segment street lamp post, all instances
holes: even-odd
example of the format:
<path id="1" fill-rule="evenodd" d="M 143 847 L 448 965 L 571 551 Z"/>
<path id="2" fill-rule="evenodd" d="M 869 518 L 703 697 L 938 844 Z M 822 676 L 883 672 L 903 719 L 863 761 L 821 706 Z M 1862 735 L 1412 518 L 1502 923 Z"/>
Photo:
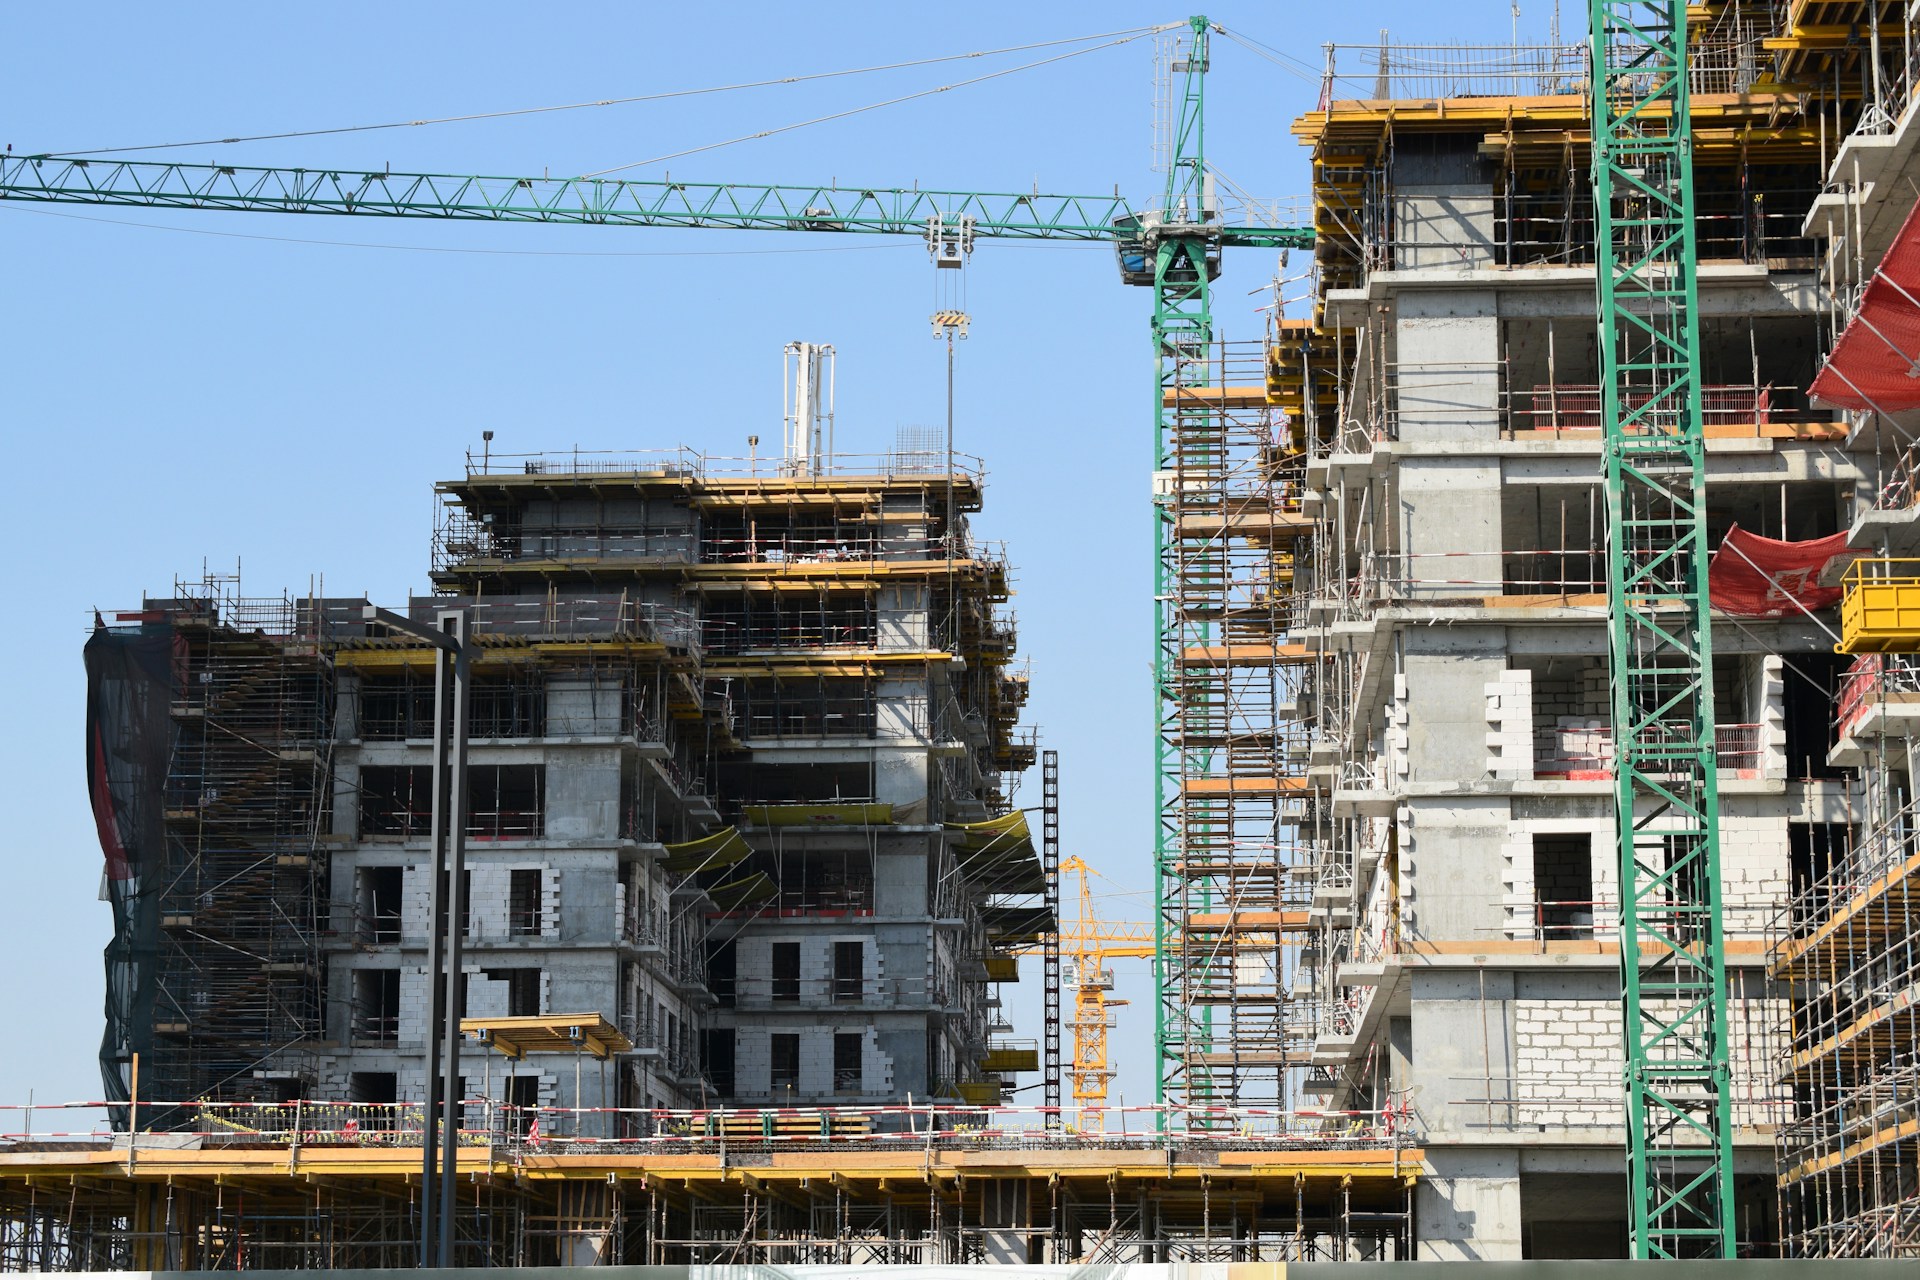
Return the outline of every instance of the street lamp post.
<path id="1" fill-rule="evenodd" d="M 470 672 L 468 620 L 464 610 L 441 610 L 431 627 L 369 604 L 364 611 L 365 619 L 426 642 L 435 648 L 435 686 L 430 835 L 433 873 L 430 882 L 429 929 L 430 1002 L 423 1137 L 419 1266 L 451 1267 L 458 1136 L 459 1071 L 460 1021 L 459 981 L 466 902 L 464 879 Z"/>

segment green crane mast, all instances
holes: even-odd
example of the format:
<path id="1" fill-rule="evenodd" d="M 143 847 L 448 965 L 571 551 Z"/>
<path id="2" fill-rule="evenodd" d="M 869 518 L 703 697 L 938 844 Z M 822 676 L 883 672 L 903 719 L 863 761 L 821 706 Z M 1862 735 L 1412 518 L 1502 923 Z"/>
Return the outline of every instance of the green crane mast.
<path id="1" fill-rule="evenodd" d="M 1204 142 L 1205 77 L 1209 68 L 1211 25 L 1196 15 L 1170 68 L 1172 99 L 1164 197 L 1157 211 L 1150 283 L 1154 293 L 1155 401 L 1154 468 L 1163 485 L 1154 502 L 1156 748 L 1155 771 L 1155 893 L 1156 1095 L 1163 1103 L 1201 1107 L 1221 1102 L 1206 1074 L 1193 1068 L 1213 1046 L 1212 1006 L 1197 987 L 1185 932 L 1193 892 L 1180 869 L 1195 854 L 1193 837 L 1209 815 L 1187 787 L 1188 780 L 1211 772 L 1211 707 L 1190 701 L 1177 678 L 1183 650 L 1208 643 L 1210 610 L 1191 607 L 1190 591 L 1209 597 L 1223 588 L 1228 569 L 1220 538 L 1182 538 L 1178 518 L 1189 482 L 1205 486 L 1225 463 L 1216 414 L 1177 393 L 1184 388 L 1205 385 L 1210 379 L 1209 349 L 1214 337 L 1209 285 L 1220 269 L 1218 228 L 1211 220 L 1213 196 L 1206 172 Z"/>
<path id="2" fill-rule="evenodd" d="M 1592 152 L 1608 532 L 1608 581 L 1630 1215 L 1635 1257 L 1654 1259 L 1733 1255 L 1729 1080 L 1707 549 L 1686 15 L 1681 0 L 1591 0 Z"/>

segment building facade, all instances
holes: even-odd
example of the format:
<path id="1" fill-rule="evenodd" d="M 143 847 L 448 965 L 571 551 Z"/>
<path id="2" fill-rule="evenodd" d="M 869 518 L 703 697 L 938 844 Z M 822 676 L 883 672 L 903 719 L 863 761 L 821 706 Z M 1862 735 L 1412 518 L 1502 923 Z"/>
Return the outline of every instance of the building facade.
<path id="1" fill-rule="evenodd" d="M 1578 47 L 1453 68 L 1446 50 L 1342 50 L 1375 91 L 1346 101 L 1330 63 L 1327 99 L 1294 127 L 1313 155 L 1318 277 L 1312 322 L 1281 323 L 1268 344 L 1271 394 L 1293 396 L 1304 423 L 1296 508 L 1309 520 L 1291 634 L 1311 655 L 1313 737 L 1297 857 L 1311 879 L 1311 930 L 1300 946 L 1294 997 L 1312 1031 L 1303 1091 L 1339 1107 L 1390 1109 L 1418 1134 L 1426 1159 L 1412 1209 L 1421 1258 L 1623 1257 L 1628 1245 L 1615 827 L 1594 243 Z M 1839 611 L 1790 607 L 1784 590 L 1766 613 L 1717 607 L 1713 637 L 1737 1235 L 1743 1253 L 1830 1256 L 1912 1250 L 1912 1147 L 1886 1140 L 1873 1160 L 1839 1154 L 1864 1128 L 1847 1096 L 1895 1104 L 1913 1049 L 1913 1024 L 1867 1000 L 1866 986 L 1899 987 L 1901 943 L 1856 932 L 1846 961 L 1804 939 L 1861 868 L 1887 862 L 1904 804 L 1904 728 L 1875 712 L 1876 744 L 1846 736 L 1835 709 L 1907 687 L 1894 660 L 1866 675 L 1835 651 Z M 1875 263 L 1915 198 L 1886 180 L 1912 145 L 1911 29 L 1881 49 L 1886 93 L 1808 98 L 1787 87 L 1833 71 L 1841 53 L 1801 31 L 1798 7 L 1765 31 L 1715 10 L 1698 35 L 1693 89 L 1709 545 L 1740 531 L 1797 545 L 1842 535 L 1859 551 L 1908 555 L 1902 416 L 1843 412 L 1810 393 L 1858 293 L 1858 262 Z M 1883 1061 L 1869 1073 L 1833 1037 L 1875 1009 Z"/>
<path id="2" fill-rule="evenodd" d="M 911 1096 L 997 1102 L 1013 1071 L 1038 1069 L 1035 1050 L 1010 1040 L 990 984 L 1016 976 L 1014 955 L 1053 927 L 1036 846 L 1010 797 L 1035 748 L 1016 726 L 1028 685 L 1014 658 L 1006 560 L 966 528 L 982 497 L 981 473 L 923 453 L 731 463 L 681 454 L 485 457 L 440 486 L 430 594 L 409 601 L 412 618 L 462 610 L 474 634 L 461 1002 L 470 1018 L 599 1013 L 631 1044 L 607 1063 L 539 1055 L 510 1060 L 471 1040 L 462 1047 L 465 1097 L 560 1108 L 880 1103 Z M 145 1096 L 163 1101 L 314 1098 L 384 1104 L 422 1099 L 427 1028 L 433 660 L 425 645 L 365 621 L 362 600 L 248 601 L 212 582 L 103 623 L 89 647 L 97 804 L 116 890 L 115 991 L 124 993 L 102 1057 L 110 1088 L 128 1089 L 132 1052 L 142 1052 Z"/>

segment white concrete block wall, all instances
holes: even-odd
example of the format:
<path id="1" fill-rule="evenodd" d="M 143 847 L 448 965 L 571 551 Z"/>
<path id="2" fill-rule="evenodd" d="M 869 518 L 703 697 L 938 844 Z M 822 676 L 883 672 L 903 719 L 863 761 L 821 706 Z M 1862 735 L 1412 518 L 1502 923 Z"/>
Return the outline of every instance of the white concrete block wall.
<path id="1" fill-rule="evenodd" d="M 1619 1006 L 1596 1000 L 1522 999 L 1515 1001 L 1517 1123 L 1524 1125 L 1576 1126 L 1621 1124 L 1622 1116 L 1621 1085 L 1623 1065 Z"/>
<path id="2" fill-rule="evenodd" d="M 467 984 L 466 1017 L 503 1017 L 509 1014 L 509 984 L 504 981 L 487 978 L 479 968 L 463 966 L 468 975 Z"/>
<path id="3" fill-rule="evenodd" d="M 1571 1126 L 1623 1124 L 1622 1081 L 1624 1063 L 1620 1006 L 1611 1000 L 1522 998 L 1515 1002 L 1517 1123 L 1524 1125 Z M 1728 1004 L 1733 1123 L 1742 1127 L 1775 1125 L 1785 1117 L 1788 1098 L 1776 1080 L 1775 1048 L 1786 1014 L 1784 1000 L 1736 995 Z"/>
<path id="4" fill-rule="evenodd" d="M 748 1027 L 738 1029 L 735 1034 L 735 1089 L 738 1094 L 750 1098 L 767 1096 L 771 1089 L 771 1048 L 768 1029 L 763 1027 Z"/>
<path id="5" fill-rule="evenodd" d="M 1759 726 L 1760 772 L 1763 779 L 1784 781 L 1787 777 L 1789 764 L 1786 754 L 1784 659 L 1779 655 L 1767 654 L 1762 657 L 1760 669 Z"/>
<path id="6" fill-rule="evenodd" d="M 427 869 L 419 864 L 409 864 L 403 870 L 402 878 L 401 935 L 403 940 L 412 941 L 427 937 L 427 923 L 430 917 L 430 882 Z"/>
<path id="7" fill-rule="evenodd" d="M 425 1042 L 427 1025 L 432 1009 L 430 986 L 425 965 L 402 967 L 400 977 L 399 1044 L 417 1046 Z"/>
<path id="8" fill-rule="evenodd" d="M 1523 831 L 1502 843 L 1502 903 L 1507 923 L 1505 933 L 1510 939 L 1530 939 L 1536 935 L 1534 906 L 1536 894 L 1532 835 Z"/>
<path id="9" fill-rule="evenodd" d="M 468 875 L 468 941 L 502 940 L 512 936 L 509 916 L 512 871 L 519 870 L 540 870 L 542 877 L 542 938 L 559 939 L 560 871 L 541 860 L 500 863 L 480 861 L 469 850 Z M 409 941 L 426 937 L 430 908 L 430 880 L 424 864 L 412 864 L 403 870 L 403 907 L 402 936 Z"/>
<path id="10" fill-rule="evenodd" d="M 1486 739 L 1488 747 L 1486 769 L 1496 780 L 1529 781 L 1534 777 L 1534 752 L 1532 673 L 1526 669 L 1509 669 L 1500 678 L 1485 684 L 1488 728 Z"/>
<path id="11" fill-rule="evenodd" d="M 541 938 L 557 941 L 561 937 L 560 925 L 561 899 L 559 870 L 542 864 L 541 919 Z"/>
<path id="12" fill-rule="evenodd" d="M 503 939 L 509 936 L 509 916 L 508 912 L 511 869 L 504 865 L 481 864 L 471 867 L 469 889 L 470 896 L 468 938 L 472 940 Z"/>
<path id="13" fill-rule="evenodd" d="M 1756 805 L 1746 797 L 1735 797 L 1722 800 L 1720 857 L 1725 928 L 1729 938 L 1764 938 L 1770 921 L 1788 898 L 1790 879 L 1790 844 L 1787 824 L 1775 815 L 1761 816 Z"/>
<path id="14" fill-rule="evenodd" d="M 894 1089 L 893 1058 L 880 1048 L 877 1030 L 866 1027 L 862 1053 L 862 1074 L 861 1093 L 865 1096 L 891 1096 Z"/>

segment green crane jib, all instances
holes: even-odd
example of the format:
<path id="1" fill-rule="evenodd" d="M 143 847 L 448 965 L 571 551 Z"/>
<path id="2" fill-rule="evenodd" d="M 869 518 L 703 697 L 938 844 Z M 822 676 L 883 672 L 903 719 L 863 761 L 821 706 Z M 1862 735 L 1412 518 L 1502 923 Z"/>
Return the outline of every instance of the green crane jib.
<path id="1" fill-rule="evenodd" d="M 1680 0 L 1591 0 L 1593 175 L 1597 227 L 1599 344 L 1604 402 L 1612 713 L 1614 728 L 1630 1212 L 1635 1257 L 1734 1257 L 1726 995 L 1705 509 L 1705 449 L 1702 422 L 1686 15 Z"/>
<path id="2" fill-rule="evenodd" d="M 925 235 L 930 219 L 971 220 L 976 237 L 1110 242 L 1145 253 L 1160 236 L 1156 218 L 1143 218 L 1121 197 L 851 187 L 627 181 L 574 178 L 492 177 L 276 167 L 252 167 L 10 155 L 0 158 L 0 199 L 170 209 L 225 210 L 568 225 L 713 228 Z M 1207 230 L 1215 245 L 1310 247 L 1312 229 L 1245 225 L 1225 226 L 1215 221 Z"/>

